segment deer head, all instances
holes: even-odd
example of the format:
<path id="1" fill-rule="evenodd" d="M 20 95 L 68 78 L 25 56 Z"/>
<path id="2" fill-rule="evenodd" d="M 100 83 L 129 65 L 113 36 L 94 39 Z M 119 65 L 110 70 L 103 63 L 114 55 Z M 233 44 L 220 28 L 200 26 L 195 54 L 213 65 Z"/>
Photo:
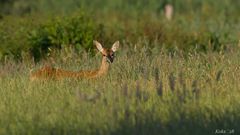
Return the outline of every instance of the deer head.
<path id="1" fill-rule="evenodd" d="M 119 41 L 117 41 L 112 45 L 111 49 L 103 48 L 101 44 L 97 41 L 93 41 L 99 51 L 99 53 L 100 51 L 104 59 L 107 59 L 105 60 L 109 63 L 112 63 L 114 59 L 115 55 L 114 54 L 117 50 L 119 47 Z"/>

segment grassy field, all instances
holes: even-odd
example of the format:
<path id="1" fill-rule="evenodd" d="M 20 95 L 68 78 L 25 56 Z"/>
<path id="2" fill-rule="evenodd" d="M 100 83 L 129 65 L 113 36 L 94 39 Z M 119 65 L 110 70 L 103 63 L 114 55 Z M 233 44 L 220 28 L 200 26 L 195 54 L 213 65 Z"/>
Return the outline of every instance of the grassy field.
<path id="1" fill-rule="evenodd" d="M 1 65 L 0 92 L 0 134 L 32 134 L 36 135 L 59 134 L 72 134 L 91 135 L 95 134 L 110 135 L 131 135 L 135 134 L 146 135 L 168 135 L 172 134 L 177 135 L 191 135 L 214 134 L 222 131 L 234 134 L 239 134 L 240 114 L 240 87 L 239 80 L 240 74 L 239 59 L 240 53 L 236 51 L 221 53 L 200 53 L 190 54 L 186 57 L 180 53 L 170 54 L 164 51 L 156 51 L 145 48 L 138 48 L 138 43 L 135 48 L 121 48 L 117 54 L 108 75 L 102 78 L 94 80 L 81 80 L 43 81 L 30 82 L 28 77 L 31 67 L 35 70 L 49 62 L 44 61 L 36 65 L 30 62 L 16 63 L 13 61 L 6 61 L 4 65 Z M 81 57 L 73 53 L 67 57 L 55 59 L 55 67 L 59 67 L 70 70 L 89 69 L 97 68 L 100 63 L 100 53 L 93 57 L 83 53 Z M 60 53 L 64 56 L 64 52 Z"/>
<path id="2" fill-rule="evenodd" d="M 45 0 L 0 0 L 0 135 L 76 135 L 187 135 L 240 134 L 240 85 L 239 81 L 240 75 L 240 16 L 240 1 L 234 0 L 179 0 L 100 0 Z M 98 40 L 106 47 L 110 47 L 114 41 L 120 40 L 120 48 L 108 74 L 104 77 L 92 80 L 83 79 L 79 80 L 68 79 L 62 80 L 35 81 L 31 82 L 29 78 L 30 71 L 34 71 L 46 65 L 51 65 L 55 67 L 73 71 L 96 69 L 101 65 L 101 54 L 97 53 L 93 44 L 93 40 Z M 174 9 L 172 20 L 167 20 L 164 14 L 164 8 L 165 4 L 171 4 Z"/>

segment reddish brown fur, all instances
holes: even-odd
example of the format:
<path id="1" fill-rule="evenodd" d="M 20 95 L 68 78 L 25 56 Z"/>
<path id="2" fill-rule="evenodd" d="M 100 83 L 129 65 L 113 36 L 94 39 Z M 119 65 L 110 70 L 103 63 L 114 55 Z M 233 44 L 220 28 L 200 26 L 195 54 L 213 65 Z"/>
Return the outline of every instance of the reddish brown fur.
<path id="1" fill-rule="evenodd" d="M 69 71 L 61 69 L 55 68 L 48 66 L 46 66 L 40 69 L 35 72 L 30 74 L 30 80 L 32 80 L 32 81 L 37 79 L 44 80 L 51 79 L 58 80 L 64 78 L 73 78 L 77 79 L 86 78 L 96 78 L 101 76 L 107 73 L 109 66 L 110 61 L 112 64 L 114 57 L 114 51 L 111 49 L 105 49 L 100 45 L 98 49 L 100 49 L 103 56 L 102 58 L 102 62 L 100 67 L 98 70 L 86 71 L 79 71 L 73 72 L 75 71 Z M 114 47 L 115 52 L 118 47 L 119 42 L 115 42 L 118 44 Z"/>
<path id="2" fill-rule="evenodd" d="M 40 80 L 50 79 L 59 80 L 63 78 L 73 78 L 77 79 L 84 78 L 94 78 L 98 71 L 97 70 L 93 71 L 78 71 L 78 72 L 63 70 L 64 69 L 59 69 L 47 66 L 46 66 L 31 74 L 30 78 L 31 80 L 42 79 Z"/>

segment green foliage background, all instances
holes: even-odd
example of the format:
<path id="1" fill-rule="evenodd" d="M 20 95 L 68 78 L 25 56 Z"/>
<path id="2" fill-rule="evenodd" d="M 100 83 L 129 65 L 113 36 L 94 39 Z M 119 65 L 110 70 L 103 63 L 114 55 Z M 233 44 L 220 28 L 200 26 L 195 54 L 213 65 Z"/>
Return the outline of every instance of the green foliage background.
<path id="1" fill-rule="evenodd" d="M 71 45 L 75 47 L 78 51 L 92 51 L 91 40 L 96 39 L 106 44 L 113 42 L 113 40 L 124 40 L 130 43 L 134 43 L 142 39 L 147 41 L 150 48 L 157 43 L 159 48 L 166 48 L 171 52 L 179 49 L 185 52 L 194 51 L 218 51 L 225 50 L 237 44 L 239 36 L 239 1 L 229 0 L 220 0 L 216 2 L 213 0 L 188 0 L 170 1 L 164 0 L 160 1 L 156 0 L 149 1 L 143 0 L 118 0 L 114 1 L 108 0 L 101 0 L 103 1 L 94 0 L 90 2 L 86 0 L 71 0 L 67 1 L 45 0 L 28 1 L 24 0 L 3 0 L 1 6 L 0 36 L 1 40 L 0 54 L 1 59 L 6 56 L 14 57 L 21 60 L 21 53 L 30 53 L 37 61 L 49 53 L 49 47 L 58 48 Z M 174 7 L 174 19 L 170 22 L 165 19 L 163 12 L 163 8 L 166 3 L 171 3 Z"/>

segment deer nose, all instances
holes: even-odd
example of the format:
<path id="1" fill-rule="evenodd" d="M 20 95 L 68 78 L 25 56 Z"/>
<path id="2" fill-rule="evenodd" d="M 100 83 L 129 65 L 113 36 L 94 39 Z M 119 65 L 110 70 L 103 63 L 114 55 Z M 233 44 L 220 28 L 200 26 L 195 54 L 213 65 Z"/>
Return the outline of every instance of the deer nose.
<path id="1" fill-rule="evenodd" d="M 110 64 L 111 63 L 113 62 L 113 57 L 109 56 L 108 55 L 107 60 Z"/>

